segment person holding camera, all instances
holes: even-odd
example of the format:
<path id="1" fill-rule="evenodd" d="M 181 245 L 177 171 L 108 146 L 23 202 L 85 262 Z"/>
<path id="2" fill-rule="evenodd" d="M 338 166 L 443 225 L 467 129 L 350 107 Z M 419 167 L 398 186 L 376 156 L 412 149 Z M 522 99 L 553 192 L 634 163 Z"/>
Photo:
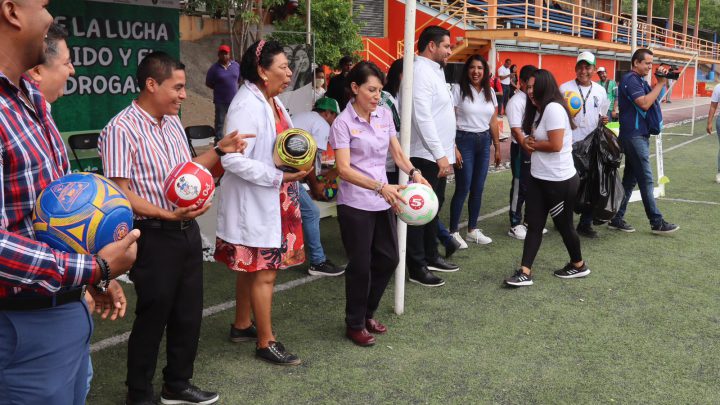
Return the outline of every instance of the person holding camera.
<path id="1" fill-rule="evenodd" d="M 644 78 L 652 70 L 653 52 L 648 49 L 640 48 L 633 55 L 631 60 L 632 70 L 624 75 L 620 83 L 618 96 L 620 131 L 618 140 L 625 155 L 625 166 L 622 183 L 625 191 L 625 195 L 617 214 L 609 223 L 608 228 L 632 233 L 636 230 L 623 219 L 635 184 L 639 186 L 644 207 L 651 226 L 651 231 L 656 234 L 666 234 L 678 230 L 679 226 L 665 221 L 656 204 L 653 192 L 654 187 L 649 155 L 649 137 L 651 133 L 659 133 L 662 114 L 658 101 L 662 88 L 666 85 L 668 78 L 678 75 L 661 66 L 656 71 L 657 83 L 652 89 Z"/>

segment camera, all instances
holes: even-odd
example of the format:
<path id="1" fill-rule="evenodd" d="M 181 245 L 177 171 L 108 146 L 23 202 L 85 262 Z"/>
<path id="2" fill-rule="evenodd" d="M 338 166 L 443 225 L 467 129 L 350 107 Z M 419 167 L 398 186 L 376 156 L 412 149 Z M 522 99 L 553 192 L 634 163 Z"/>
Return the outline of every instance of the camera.
<path id="1" fill-rule="evenodd" d="M 661 78 L 666 78 L 670 80 L 678 80 L 680 74 L 681 73 L 674 68 L 675 67 L 665 65 L 661 65 L 661 67 L 666 66 L 669 68 L 667 72 L 663 73 L 658 70 L 656 70 L 655 75 L 656 77 Z"/>

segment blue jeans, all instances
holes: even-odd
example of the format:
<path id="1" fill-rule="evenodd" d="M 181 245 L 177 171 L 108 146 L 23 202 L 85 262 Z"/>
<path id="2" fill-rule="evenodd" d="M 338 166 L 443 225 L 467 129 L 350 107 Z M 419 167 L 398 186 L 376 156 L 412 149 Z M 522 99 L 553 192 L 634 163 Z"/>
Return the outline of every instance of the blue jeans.
<path id="1" fill-rule="evenodd" d="M 463 204 L 469 193 L 468 204 L 468 230 L 476 229 L 481 205 L 483 190 L 489 167 L 491 139 L 490 131 L 475 133 L 458 130 L 456 134 L 456 145 L 463 158 L 462 168 L 455 170 L 456 189 L 451 201 L 450 218 L 450 232 L 458 232 L 459 222 Z"/>
<path id="2" fill-rule="evenodd" d="M 317 265 L 326 261 L 326 257 L 321 243 L 319 225 L 320 219 L 318 206 L 317 208 L 309 194 L 301 184 L 299 188 L 301 214 L 304 239 L 305 245 L 308 249 L 311 265 Z"/>
<path id="3" fill-rule="evenodd" d="M 215 103 L 215 139 L 218 140 L 222 139 L 224 135 L 223 131 L 224 127 L 225 120 L 230 104 Z"/>
<path id="4" fill-rule="evenodd" d="M 635 185 L 639 186 L 642 200 L 646 213 L 651 225 L 656 225 L 662 222 L 663 217 L 657 208 L 653 192 L 654 188 L 653 175 L 650 165 L 649 152 L 649 137 L 641 136 L 628 138 L 622 137 L 618 139 L 622 150 L 625 155 L 625 165 L 622 182 L 625 191 L 625 195 L 621 205 L 613 221 L 617 221 L 623 219 L 627 208 L 628 203 Z"/>
<path id="5" fill-rule="evenodd" d="M 84 405 L 87 392 L 89 345 L 93 327 L 92 319 L 84 300 L 47 309 L 32 311 L 0 311 L 0 383 L 0 404 Z"/>
<path id="6" fill-rule="evenodd" d="M 442 221 L 438 219 L 438 232 L 437 237 L 443 245 L 447 247 L 452 237 L 450 233 Z"/>

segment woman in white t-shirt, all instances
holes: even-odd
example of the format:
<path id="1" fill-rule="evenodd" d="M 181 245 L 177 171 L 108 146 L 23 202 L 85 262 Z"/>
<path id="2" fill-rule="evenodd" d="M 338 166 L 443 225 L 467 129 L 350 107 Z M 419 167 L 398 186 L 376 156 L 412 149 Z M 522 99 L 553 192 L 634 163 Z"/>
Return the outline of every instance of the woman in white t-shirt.
<path id="1" fill-rule="evenodd" d="M 528 82 L 527 95 L 531 102 L 527 104 L 523 124 L 523 132 L 532 134 L 517 141 L 531 154 L 531 174 L 528 184 L 526 203 L 526 217 L 528 228 L 524 243 L 521 267 L 514 275 L 506 279 L 505 283 L 511 286 L 527 286 L 533 284 L 531 268 L 542 241 L 542 232 L 549 213 L 562 238 L 570 257 L 570 263 L 553 273 L 559 278 L 578 278 L 586 276 L 591 272 L 582 258 L 580 242 L 573 224 L 573 209 L 579 183 L 572 156 L 572 130 L 574 126 L 564 99 L 552 74 L 548 70 L 540 69 L 535 72 Z"/>
<path id="2" fill-rule="evenodd" d="M 465 62 L 459 84 L 453 87 L 452 91 L 456 117 L 456 154 L 455 173 L 456 189 L 451 201 L 450 216 L 450 233 L 462 245 L 463 241 L 459 234 L 459 223 L 463 205 L 468 196 L 468 231 L 465 240 L 480 244 L 488 244 L 492 242 L 477 226 L 484 186 L 489 167 L 491 147 L 491 142 L 494 146 L 494 161 L 497 166 L 500 162 L 499 135 L 496 95 L 490 86 L 489 69 L 486 61 L 481 55 L 472 55 Z"/>

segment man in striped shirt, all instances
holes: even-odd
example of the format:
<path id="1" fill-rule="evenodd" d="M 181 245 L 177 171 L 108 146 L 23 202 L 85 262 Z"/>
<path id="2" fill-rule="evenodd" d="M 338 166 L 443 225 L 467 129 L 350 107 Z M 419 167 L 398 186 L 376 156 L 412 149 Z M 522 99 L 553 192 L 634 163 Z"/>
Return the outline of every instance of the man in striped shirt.
<path id="1" fill-rule="evenodd" d="M 102 131 L 98 145 L 105 175 L 115 181 L 129 198 L 135 215 L 136 226 L 144 232 L 139 242 L 138 260 L 129 273 L 137 293 L 136 317 L 129 340 L 127 381 L 128 389 L 127 404 L 153 404 L 153 379 L 160 342 L 167 326 L 167 365 L 163 371 L 164 383 L 161 396 L 163 403 L 193 403 L 212 404 L 220 398 L 216 393 L 204 391 L 190 383 L 199 337 L 203 303 L 202 248 L 200 231 L 195 218 L 206 212 L 210 204 L 201 207 L 174 208 L 164 196 L 162 183 L 176 165 L 192 160 L 185 134 L 178 115 L 182 101 L 186 98 L 184 65 L 163 52 L 154 52 L 145 57 L 137 68 L 137 78 L 141 91 L 137 99 L 112 119 Z M 238 153 L 244 150 L 246 136 L 234 132 L 221 139 L 212 149 L 193 160 L 207 168 L 213 167 L 225 153 Z"/>
<path id="2" fill-rule="evenodd" d="M 83 300 L 83 286 L 116 277 L 129 269 L 135 258 L 138 231 L 132 231 L 124 240 L 108 245 L 97 254 L 108 263 L 109 271 L 105 276 L 101 270 L 101 259 L 92 256 L 59 251 L 35 240 L 31 217 L 37 196 L 51 182 L 68 173 L 69 163 L 64 144 L 38 89 L 22 76 L 26 70 L 44 61 L 44 37 L 52 21 L 44 0 L 0 0 L 0 46 L 3 56 L 0 60 L 0 343 L 0 401 L 14 403 L 85 404 L 89 345 L 92 321 Z"/>

